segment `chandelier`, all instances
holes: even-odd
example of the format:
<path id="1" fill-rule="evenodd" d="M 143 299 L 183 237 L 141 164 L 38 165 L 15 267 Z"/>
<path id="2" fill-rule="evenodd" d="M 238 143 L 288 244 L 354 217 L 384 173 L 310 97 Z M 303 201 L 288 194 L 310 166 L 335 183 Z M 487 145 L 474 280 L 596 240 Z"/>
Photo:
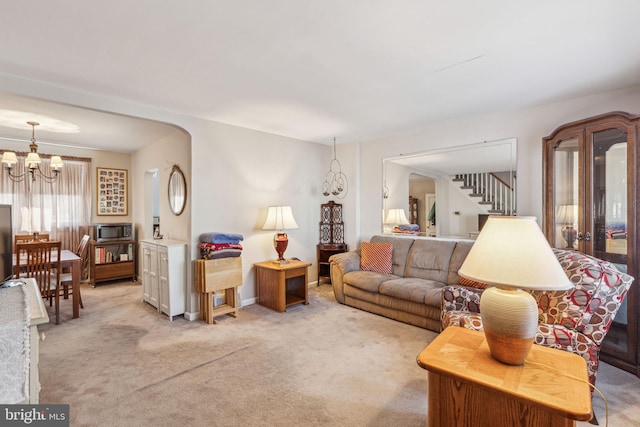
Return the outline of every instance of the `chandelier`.
<path id="1" fill-rule="evenodd" d="M 334 136 L 333 149 L 333 158 L 331 161 L 329 170 L 322 184 L 322 194 L 325 196 L 333 195 L 340 199 L 345 197 L 348 191 L 348 181 L 346 175 L 342 173 L 340 163 L 337 159 L 336 154 L 336 139 Z"/>
<path id="2" fill-rule="evenodd" d="M 26 123 L 32 127 L 32 135 L 30 147 L 30 151 L 27 155 L 25 161 L 25 172 L 21 174 L 16 174 L 13 169 L 17 163 L 17 157 L 15 152 L 7 151 L 3 153 L 1 162 L 5 167 L 11 180 L 18 182 L 24 180 L 29 175 L 34 183 L 36 179 L 36 175 L 40 176 L 43 180 L 50 183 L 55 181 L 59 174 L 63 166 L 63 162 L 60 156 L 51 156 L 50 165 L 54 175 L 47 175 L 40 169 L 41 160 L 37 151 L 38 149 L 35 138 L 35 126 L 39 126 L 39 122 L 29 121 Z"/>

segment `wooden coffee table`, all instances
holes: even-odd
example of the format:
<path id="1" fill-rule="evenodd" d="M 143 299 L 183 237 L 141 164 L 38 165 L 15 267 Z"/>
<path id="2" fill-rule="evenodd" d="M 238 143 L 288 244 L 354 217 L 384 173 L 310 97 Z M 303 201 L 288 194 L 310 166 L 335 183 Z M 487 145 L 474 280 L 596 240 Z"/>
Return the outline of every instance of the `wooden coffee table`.
<path id="1" fill-rule="evenodd" d="M 256 279 L 258 295 L 258 303 L 279 312 L 284 312 L 288 306 L 302 303 L 308 305 L 308 268 L 312 263 L 295 260 L 289 260 L 287 264 L 282 264 L 272 261 L 267 261 L 254 264 L 256 268 Z"/>

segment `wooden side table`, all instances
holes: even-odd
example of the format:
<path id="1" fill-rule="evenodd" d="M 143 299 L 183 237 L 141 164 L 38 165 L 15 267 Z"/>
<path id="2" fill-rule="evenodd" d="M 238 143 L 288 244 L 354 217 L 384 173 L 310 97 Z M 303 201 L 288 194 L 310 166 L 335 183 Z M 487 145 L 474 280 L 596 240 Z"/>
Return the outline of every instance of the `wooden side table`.
<path id="1" fill-rule="evenodd" d="M 330 273 L 330 268 L 329 259 L 332 255 L 345 252 L 348 250 L 347 244 L 341 243 L 343 244 L 317 244 L 317 257 L 318 267 L 317 284 L 320 285 L 320 280 L 328 278 L 331 284 Z"/>
<path id="2" fill-rule="evenodd" d="M 575 420 L 588 421 L 592 418 L 591 398 L 585 361 L 579 355 L 534 344 L 523 366 L 510 366 L 494 360 L 491 356 L 483 333 L 459 327 L 448 327 L 417 356 L 417 363 L 428 371 L 428 426 L 475 426 L 507 427 L 516 426 L 576 426 Z"/>
<path id="3" fill-rule="evenodd" d="M 271 261 L 260 262 L 255 264 L 256 270 L 256 278 L 258 297 L 258 303 L 279 312 L 284 312 L 286 308 L 292 305 L 302 303 L 308 305 L 308 268 L 312 263 L 295 260 L 289 260 L 288 264 L 281 264 Z"/>

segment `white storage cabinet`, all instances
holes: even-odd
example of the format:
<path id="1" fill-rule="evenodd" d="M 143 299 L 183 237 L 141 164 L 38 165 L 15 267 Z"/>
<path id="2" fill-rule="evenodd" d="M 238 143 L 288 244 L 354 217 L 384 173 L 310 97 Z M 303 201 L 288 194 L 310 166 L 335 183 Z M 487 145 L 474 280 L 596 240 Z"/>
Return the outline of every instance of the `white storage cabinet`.
<path id="1" fill-rule="evenodd" d="M 185 242 L 173 240 L 141 240 L 142 264 L 143 300 L 149 303 L 160 312 L 168 315 L 170 320 L 175 316 L 183 314 L 186 310 L 186 250 L 187 246 Z"/>

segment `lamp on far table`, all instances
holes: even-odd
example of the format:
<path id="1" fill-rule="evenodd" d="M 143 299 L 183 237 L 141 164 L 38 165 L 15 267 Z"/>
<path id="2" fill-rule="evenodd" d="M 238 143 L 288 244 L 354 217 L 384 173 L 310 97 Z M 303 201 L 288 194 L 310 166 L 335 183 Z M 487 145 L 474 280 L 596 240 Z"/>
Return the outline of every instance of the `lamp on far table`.
<path id="1" fill-rule="evenodd" d="M 385 220 L 385 224 L 393 225 L 406 224 L 410 224 L 405 214 L 405 209 L 397 208 L 395 209 L 390 209 Z"/>
<path id="2" fill-rule="evenodd" d="M 570 289 L 572 285 L 546 240 L 534 217 L 490 216 L 458 272 L 460 276 L 490 285 L 482 294 L 480 302 L 480 311 L 485 335 L 492 357 L 501 362 L 512 365 L 522 365 L 531 349 L 538 322 L 538 310 L 536 301 L 526 290 L 555 290 Z"/>
<path id="3" fill-rule="evenodd" d="M 561 205 L 557 207 L 556 214 L 556 223 L 561 226 L 563 226 L 562 231 L 563 236 L 567 243 L 566 249 L 574 249 L 574 243 L 577 236 L 577 232 L 574 225 L 578 217 L 578 205 Z"/>
<path id="4" fill-rule="evenodd" d="M 297 229 L 298 226 L 293 216 L 291 206 L 270 206 L 268 211 L 267 218 L 262 228 L 264 230 L 278 230 L 274 237 L 274 246 L 278 255 L 277 262 L 281 264 L 285 264 L 288 262 L 284 257 L 284 253 L 288 245 L 288 237 L 284 230 L 291 229 Z"/>

